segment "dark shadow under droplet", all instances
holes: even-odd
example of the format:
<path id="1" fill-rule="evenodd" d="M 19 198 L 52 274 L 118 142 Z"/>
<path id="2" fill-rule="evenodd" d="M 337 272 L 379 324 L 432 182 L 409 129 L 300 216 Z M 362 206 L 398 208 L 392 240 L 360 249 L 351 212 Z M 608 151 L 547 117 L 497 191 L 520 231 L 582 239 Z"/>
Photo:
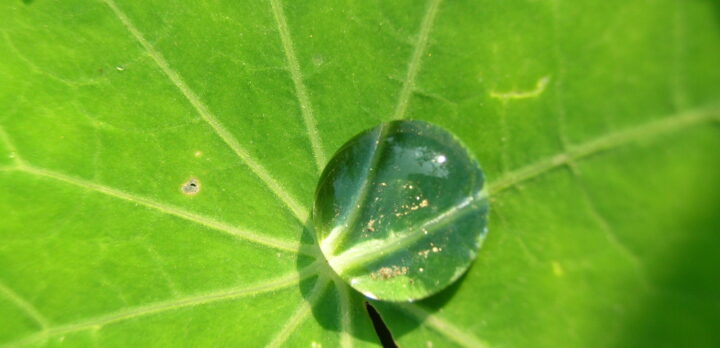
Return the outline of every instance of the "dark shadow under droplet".
<path id="1" fill-rule="evenodd" d="M 398 347 L 394 340 L 390 331 L 384 322 L 380 315 L 373 306 L 369 303 L 365 301 L 365 306 L 368 313 L 371 319 L 376 332 L 379 339 L 384 348 L 396 348 Z"/>

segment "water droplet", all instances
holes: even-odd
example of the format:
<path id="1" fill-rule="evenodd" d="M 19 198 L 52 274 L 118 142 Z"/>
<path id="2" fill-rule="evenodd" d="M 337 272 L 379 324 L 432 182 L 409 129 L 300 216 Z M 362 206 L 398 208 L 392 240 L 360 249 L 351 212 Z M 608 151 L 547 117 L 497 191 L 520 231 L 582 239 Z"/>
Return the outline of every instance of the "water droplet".
<path id="1" fill-rule="evenodd" d="M 438 292 L 457 280 L 472 262 L 487 231 L 487 215 L 489 207 L 484 175 L 474 158 L 455 136 L 440 127 L 421 121 L 394 121 L 363 132 L 346 143 L 333 157 L 325 169 L 318 184 L 313 212 L 313 221 L 321 249 L 333 270 L 353 287 L 370 298 L 394 301 L 411 301 L 424 298 Z"/>

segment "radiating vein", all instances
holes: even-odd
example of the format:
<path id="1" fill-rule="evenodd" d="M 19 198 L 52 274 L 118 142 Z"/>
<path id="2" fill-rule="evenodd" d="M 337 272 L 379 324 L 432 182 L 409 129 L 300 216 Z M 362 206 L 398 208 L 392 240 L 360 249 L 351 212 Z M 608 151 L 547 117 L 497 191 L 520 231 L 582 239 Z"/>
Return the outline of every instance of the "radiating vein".
<path id="1" fill-rule="evenodd" d="M 300 243 L 287 241 L 235 227 L 225 223 L 206 216 L 187 211 L 178 207 L 163 203 L 138 195 L 107 186 L 99 184 L 58 172 L 29 165 L 21 165 L 16 170 L 30 174 L 55 180 L 123 200 L 140 205 L 208 227 L 212 229 L 224 232 L 245 240 L 277 249 L 287 251 L 294 253 L 299 252 L 310 255 L 315 255 L 307 248 L 301 248 Z"/>
<path id="2" fill-rule="evenodd" d="M 489 347 L 487 344 L 476 337 L 466 330 L 460 329 L 446 320 L 429 312 L 416 304 L 406 303 L 408 304 L 398 304 L 399 308 L 414 317 L 420 322 L 429 326 L 449 339 L 464 347 L 483 348 Z"/>
<path id="3" fill-rule="evenodd" d="M 338 293 L 338 299 L 339 303 L 338 314 L 341 330 L 340 334 L 341 338 L 341 348 L 349 348 L 353 347 L 352 335 L 352 317 L 350 307 L 351 305 L 348 284 L 336 276 L 332 278 Z"/>
<path id="4" fill-rule="evenodd" d="M 560 141 L 564 152 L 569 142 L 566 135 L 566 127 L 565 123 L 567 112 L 564 101 L 565 97 L 564 94 L 565 72 L 563 68 L 566 64 L 560 46 L 560 37 L 561 33 L 560 26 L 560 0 L 553 0 L 551 6 L 552 10 L 553 28 L 553 37 L 552 41 L 553 45 L 552 55 L 554 63 L 555 76 L 553 85 L 554 89 L 553 98 L 554 109 L 557 117 L 557 127 Z"/>
<path id="5" fill-rule="evenodd" d="M 274 194 L 288 207 L 301 223 L 305 223 L 308 216 L 308 210 L 298 203 L 270 174 L 263 166 L 259 163 L 243 148 L 235 137 L 221 124 L 217 118 L 190 88 L 175 70 L 173 70 L 163 56 L 145 38 L 120 8 L 111 0 L 102 0 L 113 12 L 163 72 L 189 101 L 204 121 L 208 123 L 215 132 L 238 156 L 253 172 L 257 177 L 261 179 Z"/>
<path id="6" fill-rule="evenodd" d="M 579 145 L 569 145 L 567 151 L 539 161 L 505 174 L 494 182 L 489 183 L 490 195 L 496 194 L 520 183 L 534 178 L 573 161 L 635 141 L 642 139 L 650 138 L 674 131 L 713 121 L 720 121 L 720 108 L 715 107 L 696 109 L 677 114 L 641 125 L 610 133 Z"/>
<path id="7" fill-rule="evenodd" d="M 294 47 L 282 6 L 279 0 L 270 0 L 273 14 L 276 22 L 291 76 L 300 106 L 302 115 L 311 145 L 318 170 L 321 172 L 326 162 L 326 156 L 321 141 L 317 127 L 312 106 L 305 87 L 299 63 L 296 57 Z"/>
<path id="8" fill-rule="evenodd" d="M 302 302 L 286 322 L 282 325 L 282 329 L 277 332 L 267 347 L 278 347 L 282 346 L 296 329 L 307 317 L 312 307 L 318 300 L 323 293 L 329 283 L 328 279 L 324 277 L 320 277 L 316 282 L 315 285 L 308 294 L 307 300 Z"/>
<path id="9" fill-rule="evenodd" d="M 22 165 L 24 161 L 20 156 L 14 143 L 10 138 L 10 137 L 5 130 L 4 127 L 0 126 L 0 142 L 4 143 L 10 153 L 9 155 L 14 165 Z"/>
<path id="10" fill-rule="evenodd" d="M 40 325 L 44 330 L 50 326 L 50 323 L 34 306 L 13 290 L 5 285 L 3 282 L 0 282 L 0 295 L 3 296 L 24 312 L 32 319 Z"/>
<path id="11" fill-rule="evenodd" d="M 351 209 L 347 214 L 344 223 L 339 227 L 332 229 L 329 235 L 320 242 L 320 249 L 328 256 L 334 255 L 337 249 L 349 234 L 348 230 L 353 228 L 356 224 L 362 212 L 362 208 L 367 204 L 367 196 L 371 190 L 371 184 L 374 180 L 378 172 L 378 164 L 385 145 L 385 139 L 391 128 L 385 125 L 381 125 L 377 131 L 377 137 L 374 142 L 368 160 L 367 165 L 363 168 L 362 181 L 352 202 L 350 205 Z"/>
<path id="12" fill-rule="evenodd" d="M 686 106 L 688 97 L 684 91 L 683 65 L 682 61 L 687 50 L 682 44 L 688 41 L 685 38 L 686 34 L 685 7 L 686 1 L 682 0 L 673 0 L 673 22 L 672 27 L 673 31 L 672 40 L 673 45 L 672 62 L 672 68 L 671 87 L 674 107 L 678 110 Z"/>
<path id="13" fill-rule="evenodd" d="M 429 37 L 441 0 L 429 0 L 429 2 L 424 16 L 413 52 L 409 62 L 405 79 L 393 114 L 392 119 L 400 119 L 404 117 L 407 109 L 410 97 L 416 86 L 416 76 L 420 68 L 426 49 Z"/>
<path id="14" fill-rule="evenodd" d="M 55 337 L 95 328 L 99 328 L 111 324 L 147 316 L 179 309 L 193 307 L 210 303 L 257 295 L 281 289 L 296 284 L 300 281 L 312 275 L 317 267 L 317 263 L 298 272 L 260 283 L 248 286 L 236 287 L 182 298 L 153 303 L 126 309 L 71 323 L 46 329 L 15 342 L 10 343 L 10 346 L 21 346 L 39 342 Z"/>
<path id="15" fill-rule="evenodd" d="M 595 220 L 596 220 L 600 229 L 603 233 L 607 242 L 613 246 L 622 254 L 623 254 L 634 267 L 643 286 L 647 289 L 652 288 L 651 283 L 647 277 L 643 262 L 641 260 L 632 250 L 620 241 L 609 220 L 603 215 L 593 199 L 592 199 L 589 191 L 581 176 L 577 172 L 575 177 L 584 199 L 587 204 L 588 214 Z"/>
<path id="16" fill-rule="evenodd" d="M 487 191 L 483 189 L 452 206 L 441 213 L 424 222 L 419 226 L 406 230 L 401 231 L 394 233 L 395 237 L 388 238 L 384 240 L 372 240 L 358 244 L 336 256 L 329 258 L 328 262 L 335 271 L 341 274 L 346 270 L 362 265 L 363 263 L 381 258 L 393 252 L 410 246 L 422 238 L 427 236 L 426 232 L 432 234 L 438 229 L 478 208 L 477 204 L 481 203 L 487 199 Z"/>

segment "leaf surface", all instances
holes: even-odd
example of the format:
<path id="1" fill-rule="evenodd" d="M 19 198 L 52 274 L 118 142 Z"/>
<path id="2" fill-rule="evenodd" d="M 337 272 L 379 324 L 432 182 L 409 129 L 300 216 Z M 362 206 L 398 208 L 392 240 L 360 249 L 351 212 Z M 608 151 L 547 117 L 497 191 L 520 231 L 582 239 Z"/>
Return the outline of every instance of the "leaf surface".
<path id="1" fill-rule="evenodd" d="M 720 75 L 720 10 L 716 2 L 704 0 L 620 1 L 347 1 L 283 2 L 279 1 L 137 2 L 120 0 L 70 1 L 5 1 L 0 7 L 0 176 L 5 187 L 0 202 L 0 345 L 130 345 L 359 346 L 379 344 L 364 307 L 365 299 L 332 274 L 318 252 L 308 220 L 318 176 L 330 155 L 355 134 L 392 119 L 410 118 L 429 121 L 452 131 L 469 147 L 485 171 L 491 199 L 490 231 L 476 262 L 457 284 L 430 299 L 410 304 L 373 303 L 401 346 L 717 346 L 720 342 L 718 251 Z M 190 195 L 181 188 L 194 179 L 200 191 Z"/>

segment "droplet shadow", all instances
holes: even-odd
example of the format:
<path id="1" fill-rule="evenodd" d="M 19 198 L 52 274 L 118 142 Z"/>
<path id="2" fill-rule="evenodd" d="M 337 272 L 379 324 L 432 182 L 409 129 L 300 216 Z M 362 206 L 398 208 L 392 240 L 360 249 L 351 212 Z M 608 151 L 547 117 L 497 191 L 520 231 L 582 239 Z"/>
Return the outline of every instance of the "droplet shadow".
<path id="1" fill-rule="evenodd" d="M 325 278 L 329 278 L 325 289 L 319 297 L 311 305 L 311 312 L 315 321 L 326 330 L 340 333 L 344 330 L 341 321 L 342 316 L 341 293 L 335 283 L 337 276 L 327 263 L 315 241 L 310 222 L 307 222 L 301 236 L 301 243 L 306 246 L 312 246 L 318 259 L 306 255 L 298 254 L 296 261 L 297 268 L 299 272 L 317 261 L 319 264 L 315 275 L 307 278 L 300 282 L 299 288 L 304 299 L 311 302 L 315 286 Z M 352 326 L 350 332 L 351 336 L 358 340 L 371 343 L 378 344 L 379 340 L 373 328 L 371 320 L 365 308 L 365 297 L 348 286 L 347 288 L 348 309 L 351 313 Z"/>
<path id="2" fill-rule="evenodd" d="M 424 317 L 412 316 L 401 307 L 408 302 L 399 303 L 385 301 L 371 300 L 347 285 L 347 289 L 351 316 L 353 324 L 350 334 L 355 338 L 362 341 L 378 344 L 380 340 L 372 319 L 365 306 L 366 301 L 376 308 L 381 318 L 390 330 L 393 338 L 397 339 L 414 330 L 425 321 Z M 340 333 L 343 329 L 341 323 L 341 314 L 340 291 L 334 283 L 334 279 L 330 279 L 324 291 L 310 308 L 315 321 L 327 330 Z M 304 299 L 310 301 L 314 289 L 322 277 L 330 277 L 338 279 L 345 284 L 345 282 L 337 276 L 327 263 L 320 250 L 314 238 L 311 222 L 307 222 L 300 238 L 302 244 L 314 248 L 320 264 L 314 275 L 305 279 L 299 283 L 299 288 Z M 426 299 L 417 302 L 427 313 L 432 314 L 444 306 L 455 294 L 466 277 L 467 271 L 460 279 L 442 291 Z M 317 262 L 314 257 L 298 254 L 296 261 L 296 267 L 299 272 Z M 359 319 L 365 322 L 358 323 Z"/>
<path id="3" fill-rule="evenodd" d="M 388 326 L 393 336 L 396 340 L 413 331 L 425 322 L 427 315 L 431 315 L 439 310 L 448 302 L 453 298 L 464 281 L 469 271 L 469 268 L 457 281 L 438 293 L 422 300 L 414 302 L 413 304 L 421 307 L 425 314 L 411 313 L 404 308 L 408 303 L 399 303 L 373 300 L 369 301 L 377 310 Z"/>

